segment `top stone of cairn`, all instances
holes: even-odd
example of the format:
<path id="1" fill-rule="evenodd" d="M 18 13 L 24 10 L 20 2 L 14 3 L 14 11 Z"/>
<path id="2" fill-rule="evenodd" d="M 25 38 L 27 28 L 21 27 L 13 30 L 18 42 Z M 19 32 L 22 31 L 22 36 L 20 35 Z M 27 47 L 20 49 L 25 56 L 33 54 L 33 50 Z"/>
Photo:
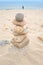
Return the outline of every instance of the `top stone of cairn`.
<path id="1" fill-rule="evenodd" d="M 17 13 L 15 17 L 16 21 L 21 22 L 23 21 L 24 17 L 25 16 L 21 13 Z"/>

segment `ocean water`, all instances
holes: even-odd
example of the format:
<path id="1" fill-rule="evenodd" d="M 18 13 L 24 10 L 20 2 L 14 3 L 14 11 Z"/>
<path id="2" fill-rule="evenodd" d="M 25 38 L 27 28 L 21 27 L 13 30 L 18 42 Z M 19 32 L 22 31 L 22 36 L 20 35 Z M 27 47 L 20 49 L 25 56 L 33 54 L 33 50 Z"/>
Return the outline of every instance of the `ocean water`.
<path id="1" fill-rule="evenodd" d="M 22 9 L 22 6 L 24 6 L 24 9 L 43 9 L 43 0 L 38 1 L 34 1 L 24 0 L 25 1 L 21 0 L 22 1 L 18 0 L 19 1 L 16 0 L 14 1 L 0 1 L 0 8 L 1 10 L 6 9 Z"/>

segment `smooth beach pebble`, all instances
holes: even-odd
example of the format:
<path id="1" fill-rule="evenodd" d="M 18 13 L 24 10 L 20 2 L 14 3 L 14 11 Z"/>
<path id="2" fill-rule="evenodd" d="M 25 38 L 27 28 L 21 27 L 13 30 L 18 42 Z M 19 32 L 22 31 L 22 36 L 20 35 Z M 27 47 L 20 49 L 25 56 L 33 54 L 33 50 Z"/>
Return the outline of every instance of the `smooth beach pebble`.
<path id="1" fill-rule="evenodd" d="M 8 30 L 8 28 L 5 28 L 5 30 Z"/>
<path id="2" fill-rule="evenodd" d="M 11 43 L 15 46 L 19 48 L 23 48 L 25 46 L 29 43 L 29 39 L 26 37 L 27 38 L 23 38 L 25 39 L 19 43 L 20 42 L 15 42 L 13 39 Z"/>
<path id="3" fill-rule="evenodd" d="M 39 36 L 38 39 L 42 41 L 43 41 L 43 36 Z"/>
<path id="4" fill-rule="evenodd" d="M 40 26 L 43 27 L 43 25 Z"/>
<path id="5" fill-rule="evenodd" d="M 10 43 L 9 42 L 8 40 L 1 40 L 0 42 L 0 46 L 3 46 Z"/>
<path id="6" fill-rule="evenodd" d="M 23 20 L 24 16 L 22 13 L 17 13 L 15 17 L 16 21 L 22 22 L 21 21 Z"/>
<path id="7" fill-rule="evenodd" d="M 26 35 L 21 35 L 17 36 L 14 36 L 14 37 L 13 41 L 18 42 L 22 42 L 26 37 Z"/>
<path id="8" fill-rule="evenodd" d="M 15 20 L 13 20 L 13 24 L 19 26 L 23 27 L 25 25 L 25 21 L 19 22 Z"/>
<path id="9" fill-rule="evenodd" d="M 23 28 L 19 26 L 16 26 L 15 28 L 15 32 L 18 33 L 22 33 L 23 32 Z"/>

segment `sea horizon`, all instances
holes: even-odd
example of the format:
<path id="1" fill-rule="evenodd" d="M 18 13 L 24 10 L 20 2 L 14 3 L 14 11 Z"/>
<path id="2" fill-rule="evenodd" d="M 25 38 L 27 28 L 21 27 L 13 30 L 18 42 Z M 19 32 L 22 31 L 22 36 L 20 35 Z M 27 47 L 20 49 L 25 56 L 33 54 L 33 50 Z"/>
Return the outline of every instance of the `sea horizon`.
<path id="1" fill-rule="evenodd" d="M 21 0 L 23 1 L 17 0 L 19 1 L 14 0 L 16 1 L 0 1 L 0 10 L 11 9 L 22 9 L 22 6 L 24 6 L 24 9 L 42 9 L 43 11 L 43 1 L 29 1 L 23 0 L 25 1 Z"/>

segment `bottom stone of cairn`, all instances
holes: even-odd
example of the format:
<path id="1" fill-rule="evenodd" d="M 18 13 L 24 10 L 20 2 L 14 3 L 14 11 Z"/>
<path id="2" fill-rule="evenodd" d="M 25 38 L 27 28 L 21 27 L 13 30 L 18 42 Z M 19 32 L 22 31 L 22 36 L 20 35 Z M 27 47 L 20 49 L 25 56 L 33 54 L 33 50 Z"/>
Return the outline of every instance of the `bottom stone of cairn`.
<path id="1" fill-rule="evenodd" d="M 29 40 L 26 36 L 23 41 L 20 42 L 16 42 L 13 38 L 11 42 L 14 46 L 15 46 L 19 48 L 23 48 L 25 46 L 29 43 Z"/>

